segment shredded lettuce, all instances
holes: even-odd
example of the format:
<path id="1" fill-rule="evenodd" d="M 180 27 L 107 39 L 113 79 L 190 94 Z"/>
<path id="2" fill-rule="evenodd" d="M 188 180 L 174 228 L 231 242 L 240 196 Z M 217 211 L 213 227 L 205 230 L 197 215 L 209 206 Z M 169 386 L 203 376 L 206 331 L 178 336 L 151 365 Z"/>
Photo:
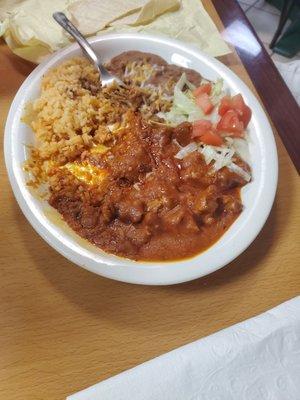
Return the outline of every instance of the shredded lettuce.
<path id="1" fill-rule="evenodd" d="M 157 113 L 157 116 L 163 119 L 168 123 L 175 126 L 183 122 L 187 121 L 187 117 L 186 115 L 182 113 L 182 111 L 173 105 L 170 111 L 165 113 L 161 112 Z"/>
<path id="2" fill-rule="evenodd" d="M 195 142 L 191 142 L 191 143 L 184 147 L 182 147 L 177 143 L 179 147 L 179 151 L 174 157 L 181 160 L 190 154 L 196 151 L 202 154 L 204 158 L 207 165 L 212 164 L 212 168 L 217 171 L 224 167 L 228 167 L 232 171 L 237 174 L 241 176 L 245 181 L 249 182 L 251 179 L 251 175 L 246 171 L 232 161 L 235 152 L 232 148 L 226 147 L 220 147 L 201 144 Z"/>
<path id="3" fill-rule="evenodd" d="M 199 148 L 199 150 L 198 150 L 204 157 L 207 165 L 214 161 L 214 168 L 216 171 L 224 167 L 229 165 L 231 163 L 234 152 L 235 151 L 230 148 L 226 147 L 220 147 L 214 146 L 206 145 L 204 146 Z"/>
<path id="4" fill-rule="evenodd" d="M 216 82 L 212 84 L 211 100 L 214 105 L 216 105 L 219 103 L 220 99 L 224 94 L 223 89 L 223 79 L 219 78 Z"/>
<path id="5" fill-rule="evenodd" d="M 202 116 L 202 114 L 199 108 L 193 100 L 183 92 L 180 90 L 175 86 L 174 93 L 174 98 L 173 102 L 175 107 L 179 109 L 184 114 L 188 116 L 190 113 L 194 113 L 199 112 Z"/>
<path id="6" fill-rule="evenodd" d="M 169 112 L 164 113 L 160 112 L 157 115 L 171 125 L 175 125 L 185 121 L 192 122 L 202 119 L 212 120 L 213 123 L 217 122 L 219 118 L 216 112 L 208 116 L 203 113 L 201 109 L 197 106 L 192 92 L 196 87 L 190 82 L 189 82 L 185 73 L 183 73 L 174 88 L 173 104 Z M 218 104 L 222 95 L 224 94 L 223 89 L 223 79 L 219 79 L 214 83 L 212 83 L 212 88 L 211 99 L 214 105 Z M 209 82 L 203 79 L 201 83 Z M 187 90 L 183 90 L 187 87 Z"/>
<path id="7" fill-rule="evenodd" d="M 216 96 L 220 96 L 222 92 L 223 88 L 223 82 L 224 82 L 222 78 L 218 79 L 217 80 L 215 83 L 213 83 L 211 95 L 214 97 Z"/>
<path id="8" fill-rule="evenodd" d="M 217 171 L 224 167 L 227 167 L 247 181 L 251 181 L 251 175 L 232 161 L 235 154 L 248 163 L 250 162 L 249 152 L 247 140 L 238 138 L 226 137 L 226 144 L 220 147 L 193 142 L 184 147 L 181 146 L 177 143 L 179 150 L 175 156 L 176 158 L 181 160 L 191 153 L 197 151 L 203 156 L 207 165 L 211 164 L 213 169 Z M 187 79 L 186 74 L 183 73 L 174 88 L 174 93 L 173 104 L 169 112 L 156 114 L 166 120 L 166 122 L 172 125 L 177 125 L 185 121 L 193 122 L 202 119 L 209 119 L 214 125 L 218 122 L 220 117 L 216 106 L 213 111 L 209 116 L 204 114 L 200 108 L 196 104 L 194 96 L 192 92 L 195 88 Z M 212 90 L 210 98 L 214 105 L 218 104 L 220 100 L 226 93 L 223 89 L 223 79 L 219 79 L 214 83 L 212 83 Z M 201 84 L 206 82 L 202 79 Z"/>
<path id="9" fill-rule="evenodd" d="M 175 158 L 179 159 L 183 159 L 184 158 L 189 154 L 197 150 L 198 150 L 199 146 L 197 143 L 193 142 L 192 142 L 186 146 L 181 148 L 175 156 Z"/>
<path id="10" fill-rule="evenodd" d="M 248 143 L 246 139 L 240 138 L 236 138 L 226 137 L 226 141 L 229 146 L 234 149 L 236 154 L 243 160 L 249 164 L 250 164 L 250 156 Z"/>
<path id="11" fill-rule="evenodd" d="M 180 78 L 175 87 L 182 91 L 183 90 L 185 85 L 189 88 L 188 89 L 192 91 L 196 89 L 195 85 L 194 85 L 190 82 L 189 82 L 185 73 L 182 73 L 181 77 Z"/>
<path id="12" fill-rule="evenodd" d="M 251 179 L 251 175 L 246 171 L 236 164 L 232 162 L 232 163 L 229 164 L 228 167 L 230 170 L 239 175 L 247 182 L 249 182 Z"/>
<path id="13" fill-rule="evenodd" d="M 184 147 L 180 146 L 180 150 L 178 152 L 175 156 L 178 159 L 182 159 L 192 152 L 197 151 L 202 154 L 204 158 L 207 165 L 214 161 L 213 167 L 216 171 L 226 166 L 229 166 L 232 162 L 232 158 L 234 154 L 234 150 L 228 147 L 221 147 L 206 145 L 201 145 L 198 143 L 192 142 Z"/>
<path id="14" fill-rule="evenodd" d="M 160 117 L 164 119 L 169 123 L 173 125 L 186 121 L 193 122 L 202 118 L 203 118 L 203 113 L 201 109 L 197 106 L 193 98 L 191 91 L 195 89 L 195 86 L 190 82 L 188 80 L 184 72 L 174 88 L 174 93 L 173 104 L 169 112 L 163 113 L 162 112 L 157 114 Z M 187 86 L 188 90 L 184 92 L 184 87 Z"/>

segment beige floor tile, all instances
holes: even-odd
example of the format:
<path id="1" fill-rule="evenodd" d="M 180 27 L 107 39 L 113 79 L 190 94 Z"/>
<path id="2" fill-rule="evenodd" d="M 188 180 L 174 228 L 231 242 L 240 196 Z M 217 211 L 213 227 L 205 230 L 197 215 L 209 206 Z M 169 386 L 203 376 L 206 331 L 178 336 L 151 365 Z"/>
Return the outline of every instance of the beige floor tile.
<path id="1" fill-rule="evenodd" d="M 277 28 L 279 20 L 279 16 L 274 14 L 269 13 L 259 9 L 252 7 L 247 12 L 247 16 L 250 22 L 253 26 L 255 30 L 262 42 L 266 43 L 270 43 Z"/>
<path id="2" fill-rule="evenodd" d="M 268 12 L 278 15 L 280 15 L 280 11 L 275 7 L 264 0 L 259 0 L 255 3 L 254 7 L 262 10 Z"/>
<path id="3" fill-rule="evenodd" d="M 300 53 L 298 53 L 295 57 L 291 58 L 288 58 L 283 56 L 279 54 L 273 53 L 272 57 L 271 57 L 273 61 L 277 61 L 280 62 L 285 63 L 297 60 L 300 60 Z"/>
<path id="4" fill-rule="evenodd" d="M 249 8 L 250 7 L 252 7 L 250 5 L 242 2 L 239 2 L 240 5 L 242 9 L 246 12 Z"/>
<path id="5" fill-rule="evenodd" d="M 238 0 L 240 4 L 240 2 L 247 4 L 251 6 L 255 4 L 257 1 L 258 0 L 240 0 L 242 1 Z"/>

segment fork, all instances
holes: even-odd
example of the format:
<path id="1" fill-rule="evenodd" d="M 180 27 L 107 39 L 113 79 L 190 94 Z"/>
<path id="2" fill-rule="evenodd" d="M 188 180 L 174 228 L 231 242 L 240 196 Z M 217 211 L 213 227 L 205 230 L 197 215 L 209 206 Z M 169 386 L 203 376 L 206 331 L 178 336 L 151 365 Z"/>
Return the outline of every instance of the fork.
<path id="1" fill-rule="evenodd" d="M 84 54 L 95 66 L 99 73 L 100 85 L 104 87 L 113 84 L 111 83 L 116 83 L 120 86 L 124 86 L 124 83 L 116 76 L 110 73 L 102 64 L 98 56 L 88 42 L 75 26 L 72 23 L 63 12 L 53 12 L 53 17 L 57 23 L 75 39 L 81 48 Z"/>

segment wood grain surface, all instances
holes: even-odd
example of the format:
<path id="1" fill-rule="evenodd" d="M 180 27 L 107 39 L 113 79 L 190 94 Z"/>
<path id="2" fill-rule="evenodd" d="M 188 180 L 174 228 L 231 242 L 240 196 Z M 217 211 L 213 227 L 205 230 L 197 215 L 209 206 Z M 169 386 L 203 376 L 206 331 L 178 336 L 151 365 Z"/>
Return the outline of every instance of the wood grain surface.
<path id="1" fill-rule="evenodd" d="M 279 183 L 275 203 L 267 223 L 258 237 L 244 253 L 228 266 L 209 276 L 186 284 L 164 287 L 147 287 L 120 283 L 99 277 L 72 264 L 49 247 L 35 232 L 22 214 L 15 200 L 7 178 L 2 152 L 0 170 L 1 198 L 0 247 L 1 274 L 0 283 L 0 399 L 13 400 L 26 400 L 63 399 L 70 394 L 161 354 L 262 312 L 299 294 L 300 283 L 299 238 L 300 213 L 299 209 L 300 187 L 297 173 L 276 132 L 279 157 Z M 10 104 L 20 85 L 34 66 L 12 55 L 3 43 L 0 47 L 0 122 L 2 133 Z M 255 91 L 250 79 L 236 53 L 222 59 L 235 72 Z M 205 6 L 221 30 L 220 21 L 211 3 L 207 0 Z"/>

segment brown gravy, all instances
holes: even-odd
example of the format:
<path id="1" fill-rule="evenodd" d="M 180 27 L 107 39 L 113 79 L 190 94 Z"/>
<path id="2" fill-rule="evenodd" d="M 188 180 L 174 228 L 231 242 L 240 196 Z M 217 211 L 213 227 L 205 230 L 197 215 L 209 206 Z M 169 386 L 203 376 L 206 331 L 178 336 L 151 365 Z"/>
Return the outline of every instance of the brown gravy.
<path id="1" fill-rule="evenodd" d="M 108 252 L 137 260 L 174 260 L 190 257 L 206 249 L 219 239 L 242 211 L 242 204 L 240 198 L 240 188 L 246 183 L 241 177 L 225 168 L 215 172 L 205 162 L 201 154 L 195 151 L 181 160 L 174 158 L 179 149 L 176 141 L 183 145 L 191 141 L 191 124 L 184 123 L 175 128 L 155 124 L 151 125 L 142 120 L 139 115 L 134 114 L 129 128 L 118 136 L 116 143 L 107 153 L 100 155 L 87 154 L 84 160 L 108 172 L 104 184 L 93 191 L 81 184 L 81 192 L 62 186 L 60 190 L 52 193 L 50 204 L 58 210 L 71 228 L 84 238 Z"/>

